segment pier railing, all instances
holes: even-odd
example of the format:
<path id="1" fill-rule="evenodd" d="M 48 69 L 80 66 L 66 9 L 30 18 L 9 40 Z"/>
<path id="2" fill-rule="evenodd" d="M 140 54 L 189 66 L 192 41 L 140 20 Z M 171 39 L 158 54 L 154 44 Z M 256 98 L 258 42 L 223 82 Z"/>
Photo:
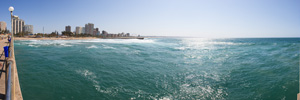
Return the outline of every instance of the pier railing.
<path id="1" fill-rule="evenodd" d="M 9 68 L 8 69 L 8 74 L 7 83 L 6 94 L 6 98 L 5 96 L 6 100 L 11 100 L 11 65 L 13 64 L 9 63 L 8 64 Z"/>
<path id="2" fill-rule="evenodd" d="M 20 87 L 18 75 L 16 63 L 15 59 L 14 50 L 14 42 L 13 38 L 12 38 L 9 44 L 9 56 L 7 60 L 6 60 L 8 68 L 7 75 L 7 82 L 6 87 L 7 85 L 6 92 L 6 98 L 4 99 L 9 100 L 23 100 L 23 99 Z"/>

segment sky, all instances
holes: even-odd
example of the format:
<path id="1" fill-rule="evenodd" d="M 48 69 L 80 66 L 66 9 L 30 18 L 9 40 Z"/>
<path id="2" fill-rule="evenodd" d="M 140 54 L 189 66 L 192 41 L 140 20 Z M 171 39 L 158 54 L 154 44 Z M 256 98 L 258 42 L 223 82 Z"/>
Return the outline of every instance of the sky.
<path id="1" fill-rule="evenodd" d="M 70 25 L 72 30 L 75 31 L 75 26 L 80 26 L 84 27 L 85 24 L 92 23 L 101 30 L 104 30 L 110 33 L 122 33 L 120 32 L 130 33 L 134 35 L 151 36 L 175 36 L 198 37 L 281 37 L 300 37 L 300 0 L 0 0 L 0 21 L 4 21 L 7 22 L 8 29 L 10 29 L 10 13 L 7 9 L 12 5 L 15 9 L 13 14 L 18 16 L 25 21 L 25 24 L 34 25 L 34 33 L 43 33 L 43 26 L 45 33 L 50 33 L 56 30 L 60 32 L 65 30 L 65 26 Z"/>

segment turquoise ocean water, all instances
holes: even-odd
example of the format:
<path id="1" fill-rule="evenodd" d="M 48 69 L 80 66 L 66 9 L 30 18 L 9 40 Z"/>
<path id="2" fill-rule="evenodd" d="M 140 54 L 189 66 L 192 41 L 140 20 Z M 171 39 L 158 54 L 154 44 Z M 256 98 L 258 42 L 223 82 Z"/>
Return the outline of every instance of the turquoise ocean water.
<path id="1" fill-rule="evenodd" d="M 37 40 L 15 41 L 15 52 L 22 92 L 25 100 L 96 100 L 109 99 L 116 100 L 142 99 L 189 100 L 195 99 L 208 100 L 251 100 L 255 99 L 262 100 L 295 100 L 296 96 L 299 91 L 299 58 L 300 38 L 255 38 L 225 39 L 185 38 L 150 38 L 145 40 L 125 39 L 105 39 L 83 40 Z"/>

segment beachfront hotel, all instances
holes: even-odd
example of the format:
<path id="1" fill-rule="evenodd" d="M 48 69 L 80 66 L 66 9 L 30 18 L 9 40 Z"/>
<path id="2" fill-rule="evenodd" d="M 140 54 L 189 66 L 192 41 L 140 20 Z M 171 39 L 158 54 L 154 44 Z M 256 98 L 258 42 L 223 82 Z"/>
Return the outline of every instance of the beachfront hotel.
<path id="1" fill-rule="evenodd" d="M 24 25 L 23 30 L 23 32 L 27 32 L 31 34 L 33 34 L 33 25 Z"/>
<path id="2" fill-rule="evenodd" d="M 65 27 L 65 31 L 67 32 L 71 32 L 71 25 L 70 27 L 69 25 Z"/>
<path id="3" fill-rule="evenodd" d="M 85 24 L 85 33 L 91 35 L 93 35 L 94 29 L 94 24 L 92 23 L 87 23 L 89 24 Z"/>
<path id="4" fill-rule="evenodd" d="M 13 32 L 11 33 L 15 34 L 18 33 L 23 32 L 23 27 L 25 23 L 24 20 L 21 19 L 17 16 L 13 16 L 13 20 L 12 18 L 13 22 L 13 27 L 12 25 L 13 29 Z"/>
<path id="5" fill-rule="evenodd" d="M 99 28 L 94 28 L 94 24 L 93 23 L 92 23 L 85 24 L 85 27 L 76 26 L 75 31 L 74 33 L 77 34 L 86 34 L 94 36 L 96 36 L 100 35 L 100 33 Z M 66 32 L 69 32 L 67 31 L 71 32 L 71 26 L 66 26 Z"/>
<path id="6" fill-rule="evenodd" d="M 75 30 L 75 34 L 82 34 L 82 29 L 84 28 L 77 26 Z"/>
<path id="7" fill-rule="evenodd" d="M 93 32 L 93 36 L 99 36 L 100 34 L 99 28 L 95 28 Z"/>

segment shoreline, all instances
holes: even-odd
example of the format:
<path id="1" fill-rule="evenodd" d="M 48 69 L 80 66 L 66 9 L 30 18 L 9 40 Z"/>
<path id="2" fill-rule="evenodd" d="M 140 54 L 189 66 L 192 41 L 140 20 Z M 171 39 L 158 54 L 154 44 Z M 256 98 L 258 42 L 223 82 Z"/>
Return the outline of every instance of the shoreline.
<path id="1" fill-rule="evenodd" d="M 64 38 L 58 37 L 60 38 L 52 37 L 48 37 L 40 38 L 36 38 L 22 37 L 14 37 L 14 40 L 80 40 L 95 39 L 139 39 L 136 37 L 125 37 L 111 38 L 106 38 L 92 37 L 70 37 Z"/>
<path id="2" fill-rule="evenodd" d="M 52 37 L 48 38 L 50 37 L 40 38 L 34 38 L 20 37 L 14 37 L 14 40 L 74 40 L 89 39 L 98 39 L 100 38 L 92 37 L 76 37 L 62 38 L 59 37 L 59 38 Z"/>

